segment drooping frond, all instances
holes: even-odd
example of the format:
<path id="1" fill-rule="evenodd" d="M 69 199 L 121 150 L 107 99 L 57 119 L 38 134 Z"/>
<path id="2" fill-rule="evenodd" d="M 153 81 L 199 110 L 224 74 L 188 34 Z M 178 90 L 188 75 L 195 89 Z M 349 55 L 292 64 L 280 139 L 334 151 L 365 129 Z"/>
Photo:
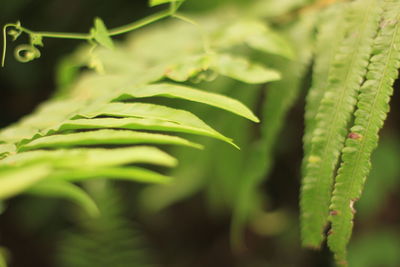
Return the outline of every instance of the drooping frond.
<path id="1" fill-rule="evenodd" d="M 100 212 L 96 204 L 93 200 L 85 191 L 78 186 L 67 181 L 59 179 L 44 179 L 30 187 L 25 193 L 36 196 L 40 196 L 62 198 L 69 200 L 79 206 L 91 217 L 98 217 Z"/>
<path id="2" fill-rule="evenodd" d="M 347 125 L 350 120 L 356 101 L 356 95 L 365 74 L 371 52 L 372 43 L 378 27 L 381 11 L 379 1 L 373 0 L 359 0 L 349 4 L 349 12 L 346 16 L 346 35 L 332 63 L 332 68 L 330 72 L 327 88 L 322 99 L 316 115 L 316 125 L 311 138 L 311 146 L 305 169 L 301 194 L 301 227 L 303 246 L 319 247 L 324 238 L 323 233 L 328 221 L 329 208 L 334 172 L 347 132 Z"/>
<path id="3" fill-rule="evenodd" d="M 372 152 L 378 144 L 378 133 L 382 126 L 389 110 L 389 101 L 393 91 L 393 84 L 398 75 L 398 70 L 400 66 L 400 3 L 396 1 L 385 1 L 384 13 L 379 32 L 374 42 L 373 51 L 365 81 L 360 90 L 354 124 L 351 129 L 342 152 L 342 161 L 335 182 L 331 206 L 330 219 L 332 223 L 328 243 L 336 258 L 339 263 L 345 263 L 346 255 L 346 247 L 351 235 L 355 210 L 354 204 L 360 197 L 367 176 L 370 170 L 370 160 Z"/>
<path id="4" fill-rule="evenodd" d="M 80 220 L 78 222 L 79 227 L 75 227 L 61 234 L 61 239 L 57 248 L 56 259 L 56 266 L 63 267 L 87 267 L 94 266 L 103 267 L 114 266 L 119 267 L 138 266 L 138 267 L 151 266 L 155 263 L 150 256 L 150 252 L 146 248 L 144 240 L 135 225 L 130 222 L 124 213 L 126 208 L 113 185 L 109 183 L 99 184 L 102 181 L 97 181 L 89 187 L 90 195 L 93 198 L 100 209 L 101 215 L 95 218 Z"/>
<path id="5" fill-rule="evenodd" d="M 345 29 L 345 25 L 344 16 L 348 8 L 341 5 L 333 5 L 322 13 L 318 21 L 317 38 L 314 52 L 315 54 L 312 77 L 312 85 L 308 92 L 306 99 L 305 116 L 305 127 L 303 140 L 304 156 L 303 169 L 307 163 L 307 160 L 311 144 L 311 139 L 316 123 L 316 115 L 322 98 L 327 88 L 329 74 L 332 68 L 332 61 L 344 37 Z"/>

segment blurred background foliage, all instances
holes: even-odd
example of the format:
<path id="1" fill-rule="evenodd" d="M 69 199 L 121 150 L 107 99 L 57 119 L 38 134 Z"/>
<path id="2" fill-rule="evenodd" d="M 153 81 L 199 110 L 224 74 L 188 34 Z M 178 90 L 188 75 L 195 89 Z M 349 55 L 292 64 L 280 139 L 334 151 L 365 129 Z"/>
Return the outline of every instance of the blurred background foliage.
<path id="1" fill-rule="evenodd" d="M 278 93 L 294 101 L 297 97 L 290 90 L 294 87 L 300 87 L 297 100 L 283 122 L 274 122 L 273 117 L 264 119 L 268 128 L 268 122 L 283 124 L 278 140 L 273 144 L 274 156 L 264 167 L 270 170 L 268 177 L 260 177 L 253 165 L 264 159 L 259 148 L 266 144 L 256 142 L 263 130 L 253 124 L 225 113 L 210 118 L 212 123 L 235 140 L 242 150 L 237 151 L 219 141 L 207 140 L 207 148 L 203 153 L 174 147 L 174 153 L 180 160 L 180 166 L 171 173 L 177 179 L 171 186 L 145 186 L 131 183 L 87 184 L 87 188 L 104 212 L 98 219 L 88 219 L 80 210 L 66 202 L 22 196 L 6 203 L 13 208 L 0 207 L 3 212 L 0 217 L 0 251 L 15 267 L 58 266 L 68 267 L 101 266 L 208 266 L 212 267 L 233 266 L 245 267 L 272 266 L 333 266 L 327 248 L 320 252 L 307 251 L 300 248 L 298 221 L 298 202 L 302 145 L 304 99 L 309 83 L 310 64 L 298 67 L 312 55 L 306 53 L 292 66 L 307 74 L 305 80 L 291 74 L 291 65 L 281 59 L 254 53 L 253 57 L 279 69 L 290 78 L 268 86 L 248 85 L 225 78 L 219 78 L 210 84 L 199 83 L 198 87 L 209 88 L 241 100 L 260 115 L 273 104 L 263 106 L 263 97 Z M 400 215 L 399 211 L 400 153 L 399 133 L 400 107 L 394 104 L 382 134 L 381 144 L 374 154 L 372 173 L 368 179 L 363 197 L 358 204 L 355 232 L 350 247 L 350 266 L 400 266 Z M 154 12 L 157 8 L 149 9 L 146 0 L 135 1 L 115 0 L 111 2 L 67 0 L 4 0 L 1 6 L 0 24 L 21 20 L 24 26 L 36 30 L 85 32 L 91 27 L 94 16 L 102 17 L 109 28 L 124 25 Z M 57 87 L 55 66 L 64 57 L 74 51 L 79 42 L 53 39 L 46 39 L 41 59 L 23 65 L 13 59 L 11 44 L 5 67 L 0 72 L 1 104 L 0 127 L 6 126 L 32 111 L 38 104 L 49 97 Z M 313 1 L 298 0 L 270 1 L 259 1 L 253 11 L 267 17 L 276 17 Z M 247 6 L 256 1 L 242 0 L 188 0 L 182 11 L 202 14 L 225 4 Z M 298 47 L 305 42 L 295 41 L 315 32 L 298 32 L 295 27 L 283 28 L 273 20 L 272 25 L 283 32 L 298 51 L 308 51 Z M 245 225 L 242 241 L 235 232 L 235 224 L 231 227 L 232 214 L 235 214 L 239 229 Z M 194 106 L 195 113 L 210 117 L 201 106 Z M 398 82 L 392 102 L 399 102 Z M 240 194 L 247 186 L 250 193 L 244 197 Z M 243 205 L 252 212 L 239 213 Z M 250 185 L 245 182 L 249 179 L 259 179 Z M 307 24 L 310 17 L 300 23 Z M 117 37 L 122 41 L 126 36 Z"/>

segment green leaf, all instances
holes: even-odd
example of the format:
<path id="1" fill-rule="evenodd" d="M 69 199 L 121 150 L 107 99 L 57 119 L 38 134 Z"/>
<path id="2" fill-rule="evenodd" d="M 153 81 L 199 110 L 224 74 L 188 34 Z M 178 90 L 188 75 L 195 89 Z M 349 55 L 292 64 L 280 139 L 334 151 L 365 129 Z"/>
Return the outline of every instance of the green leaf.
<path id="1" fill-rule="evenodd" d="M 52 173 L 51 176 L 52 179 L 60 179 L 69 181 L 73 182 L 80 181 L 84 181 L 89 179 L 104 178 L 106 179 L 132 181 L 144 183 L 148 183 L 167 184 L 171 182 L 172 178 L 168 176 L 163 175 L 153 171 L 137 167 L 102 167 L 92 168 L 83 166 L 70 170 L 58 170 Z"/>
<path id="2" fill-rule="evenodd" d="M 43 46 L 42 36 L 37 34 L 30 34 L 30 41 L 33 46 L 42 46 L 43 48 L 44 44 Z"/>
<path id="3" fill-rule="evenodd" d="M 164 73 L 165 76 L 175 81 L 182 82 L 186 81 L 193 77 L 198 77 L 204 72 L 209 71 L 211 61 L 214 55 L 215 54 L 205 54 L 203 53 L 199 55 L 187 56 L 182 58 L 178 60 L 172 64 L 168 65 Z"/>
<path id="4" fill-rule="evenodd" d="M 118 145 L 141 144 L 147 143 L 150 144 L 165 144 L 189 146 L 202 149 L 201 145 L 188 141 L 185 139 L 178 137 L 160 134 L 119 130 L 100 130 L 94 131 L 46 136 L 34 140 L 19 147 L 19 151 L 23 151 L 46 148 L 61 148 L 77 146 L 108 145 Z"/>
<path id="5" fill-rule="evenodd" d="M 203 91 L 192 87 L 178 85 L 176 84 L 162 83 L 160 84 L 155 84 L 139 87 L 127 87 L 123 89 L 123 94 L 115 100 L 134 98 L 156 97 L 179 98 L 213 106 L 218 108 L 223 109 L 256 122 L 260 120 L 247 107 L 237 100 L 231 98 L 223 95 Z"/>
<path id="6" fill-rule="evenodd" d="M 190 125 L 177 123 L 163 120 L 142 118 L 123 118 L 119 119 L 115 118 L 97 118 L 93 119 L 79 119 L 66 121 L 57 127 L 48 131 L 48 134 L 59 133 L 69 130 L 99 129 L 105 128 L 116 129 L 148 130 L 155 131 L 168 131 L 201 135 L 211 137 L 222 140 L 236 147 L 232 140 L 223 136 L 216 132 Z"/>
<path id="7" fill-rule="evenodd" d="M 328 78 L 332 68 L 332 62 L 344 37 L 346 25 L 344 18 L 346 6 L 342 5 L 333 5 L 333 6 L 324 11 L 318 21 L 317 37 L 315 51 L 315 58 L 313 67 L 312 84 L 306 98 L 305 117 L 305 127 L 303 141 L 304 152 L 303 169 L 305 168 L 311 147 L 311 140 L 313 132 L 316 126 L 316 116 L 321 100 L 323 97 L 328 85 Z"/>
<path id="8" fill-rule="evenodd" d="M 82 117 L 92 119 L 101 116 L 142 118 L 144 119 L 159 120 L 175 124 L 177 126 L 182 126 L 202 133 L 205 135 L 219 139 L 235 146 L 232 142 L 232 140 L 224 136 L 209 126 L 195 115 L 185 110 L 175 109 L 160 105 L 140 103 L 111 103 L 103 105 L 96 105 L 80 111 L 78 116 L 74 117 L 77 118 Z"/>
<path id="9" fill-rule="evenodd" d="M 221 54 L 216 56 L 214 61 L 212 63 L 211 68 L 217 72 L 225 76 L 247 83 L 253 84 L 264 83 L 281 79 L 280 73 L 275 70 L 269 69 L 261 65 L 249 62 L 247 59 L 226 54 Z"/>
<path id="10" fill-rule="evenodd" d="M 34 113 L 27 116 L 23 118 L 18 122 L 0 131 L 0 140 L 4 140 L 8 143 L 17 143 L 25 139 L 30 139 L 36 135 L 39 131 L 58 124 L 68 118 L 78 110 L 80 109 L 85 102 L 74 99 L 65 99 L 61 100 L 52 100 L 40 105 Z"/>
<path id="11" fill-rule="evenodd" d="M 381 11 L 377 0 L 359 0 L 350 3 L 350 11 L 346 16 L 347 25 L 346 30 L 346 37 L 342 43 L 332 63 L 332 69 L 329 76 L 328 87 L 317 113 L 316 118 L 316 126 L 312 136 L 311 147 L 302 184 L 301 199 L 301 224 L 303 245 L 315 248 L 319 247 L 324 238 L 324 229 L 328 223 L 329 209 L 334 173 L 347 132 L 347 126 L 350 121 L 356 102 L 356 96 L 366 72 L 368 61 L 372 51 L 373 39 L 377 32 Z"/>
<path id="12" fill-rule="evenodd" d="M 137 163 L 141 163 L 152 164 L 171 167 L 176 165 L 177 163 L 176 159 L 164 152 L 154 147 L 140 146 L 133 147 L 110 149 L 91 148 L 71 149 L 61 149 L 52 151 L 42 150 L 23 152 L 10 156 L 0 161 L 0 166 L 22 166 L 26 164 L 32 164 L 38 162 L 46 162 L 60 168 L 76 168 L 81 166 L 92 167 L 100 167 L 114 166 Z"/>
<path id="13" fill-rule="evenodd" d="M 365 81 L 360 90 L 354 124 L 348 137 L 342 152 L 342 161 L 336 178 L 331 207 L 331 234 L 328 238 L 328 245 L 334 253 L 338 263 L 345 262 L 346 258 L 346 248 L 352 232 L 355 209 L 354 204 L 360 197 L 367 177 L 370 171 L 372 152 L 378 144 L 378 132 L 382 127 L 389 111 L 389 102 L 393 92 L 393 84 L 398 75 L 398 70 L 400 66 L 400 27 L 399 23 L 400 17 L 400 4 L 396 1 L 385 1 L 385 11 L 380 25 L 382 25 L 373 45 L 373 51 Z"/>
<path id="14" fill-rule="evenodd" d="M 0 199 L 5 199 L 21 193 L 36 183 L 45 178 L 50 174 L 51 170 L 48 164 L 40 164 L 36 165 L 23 167 L 16 169 L 9 169 L 5 168 L 0 170 Z"/>
<path id="15" fill-rule="evenodd" d="M 94 21 L 94 26 L 91 30 L 91 34 L 95 41 L 101 45 L 105 47 L 110 49 L 114 49 L 114 45 L 112 40 L 104 23 L 100 18 L 96 17 Z"/>
<path id="16" fill-rule="evenodd" d="M 16 152 L 16 146 L 14 144 L 10 144 L 6 143 L 7 144 L 0 144 L 0 159 L 8 155 Z"/>
<path id="17" fill-rule="evenodd" d="M 60 180 L 46 179 L 36 184 L 30 188 L 26 193 L 38 196 L 54 197 L 61 198 L 65 198 L 70 200 L 83 208 L 90 216 L 95 217 L 99 215 L 99 210 L 96 204 L 88 194 L 79 187 L 75 185 L 65 181 Z"/>
<path id="18" fill-rule="evenodd" d="M 246 44 L 252 48 L 267 53 L 279 55 L 291 59 L 295 58 L 295 54 L 291 45 L 282 35 L 275 32 L 267 26 L 264 21 L 246 19 L 238 21 L 231 24 L 225 29 L 223 31 L 216 41 L 217 45 L 219 46 L 228 48 L 240 44 Z"/>

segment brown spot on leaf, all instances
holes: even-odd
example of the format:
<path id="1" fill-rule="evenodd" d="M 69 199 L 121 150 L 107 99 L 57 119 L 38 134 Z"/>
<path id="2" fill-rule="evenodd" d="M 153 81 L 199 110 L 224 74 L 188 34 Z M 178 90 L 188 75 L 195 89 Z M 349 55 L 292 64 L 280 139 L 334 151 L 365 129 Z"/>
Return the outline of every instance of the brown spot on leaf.
<path id="1" fill-rule="evenodd" d="M 352 213 L 355 214 L 356 212 L 355 207 L 354 209 L 354 204 L 357 200 L 358 202 L 358 198 L 355 198 L 350 200 L 350 206 L 349 204 Z"/>
<path id="2" fill-rule="evenodd" d="M 348 138 L 353 139 L 360 139 L 362 136 L 360 134 L 353 132 L 352 132 L 348 134 Z"/>

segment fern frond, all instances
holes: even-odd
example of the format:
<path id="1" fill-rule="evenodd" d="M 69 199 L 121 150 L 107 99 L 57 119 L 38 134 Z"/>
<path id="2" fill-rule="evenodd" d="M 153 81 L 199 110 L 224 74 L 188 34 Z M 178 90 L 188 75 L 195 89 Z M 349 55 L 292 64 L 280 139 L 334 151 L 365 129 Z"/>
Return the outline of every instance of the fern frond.
<path id="1" fill-rule="evenodd" d="M 33 186 L 28 189 L 26 193 L 37 196 L 54 197 L 60 198 L 61 197 L 71 201 L 72 202 L 83 208 L 86 213 L 92 217 L 99 216 L 99 210 L 95 202 L 88 195 L 88 194 L 79 187 L 69 182 L 61 180 L 49 179 L 45 179 L 33 185 Z"/>
<path id="2" fill-rule="evenodd" d="M 378 144 L 378 132 L 382 128 L 388 112 L 390 98 L 393 93 L 393 84 L 398 75 L 398 70 L 400 66 L 400 28 L 399 24 L 400 16 L 400 4 L 396 1 L 385 1 L 385 10 L 378 35 L 374 42 L 373 51 L 365 81 L 360 90 L 354 124 L 346 141 L 342 154 L 342 160 L 335 183 L 331 206 L 331 233 L 328 238 L 328 245 L 335 254 L 336 259 L 340 264 L 346 261 L 346 247 L 351 235 L 355 210 L 353 205 L 360 198 L 363 186 L 370 170 L 370 160 L 372 152 Z"/>
<path id="3" fill-rule="evenodd" d="M 129 118 L 134 117 L 165 121 L 171 122 L 175 124 L 182 125 L 195 129 L 202 132 L 206 135 L 229 142 L 230 143 L 230 139 L 224 136 L 213 129 L 196 116 L 188 111 L 171 108 L 164 106 L 152 104 L 138 103 L 131 103 L 127 104 L 123 103 L 111 103 L 103 105 L 96 105 L 80 111 L 78 115 L 71 119 L 82 118 L 91 119 L 102 116 L 112 117 Z"/>
<path id="4" fill-rule="evenodd" d="M 349 12 L 346 16 L 347 25 L 346 30 L 346 36 L 332 64 L 328 85 L 316 115 L 316 125 L 312 136 L 310 153 L 307 159 L 301 194 L 301 226 L 303 245 L 311 247 L 318 248 L 324 239 L 323 232 L 328 222 L 329 208 L 334 172 L 347 131 L 347 125 L 350 120 L 355 105 L 357 92 L 364 77 L 372 49 L 372 43 L 378 27 L 381 11 L 378 0 L 360 0 L 350 3 Z"/>
<path id="5" fill-rule="evenodd" d="M 249 18 L 231 23 L 230 23 L 216 39 L 216 46 L 228 48 L 236 45 L 245 44 L 254 49 L 270 54 L 280 55 L 289 59 L 293 59 L 295 57 L 292 46 L 288 42 L 287 38 L 284 38 L 282 35 L 275 32 L 263 21 L 255 20 Z"/>
<path id="6" fill-rule="evenodd" d="M 253 63 L 244 58 L 239 57 L 226 54 L 220 54 L 215 59 L 213 68 L 220 74 L 240 81 L 251 84 L 251 83 L 260 84 L 272 81 L 276 81 L 281 79 L 281 75 L 275 70 L 269 69 L 259 64 Z"/>
<path id="7" fill-rule="evenodd" d="M 101 75 L 85 72 L 75 82 L 63 87 L 55 97 L 43 104 L 34 112 L 13 125 L 0 131 L 0 182 L 8 186 L 9 176 L 15 177 L 19 184 L 16 188 L 2 189 L 4 198 L 19 194 L 37 186 L 45 187 L 47 182 L 58 181 L 66 186 L 65 191 L 59 190 L 61 197 L 79 195 L 71 193 L 75 187 L 69 183 L 100 177 L 152 183 L 165 183 L 171 181 L 170 177 L 152 171 L 137 167 L 137 163 L 173 167 L 177 164 L 176 159 L 156 148 L 156 145 L 175 145 L 201 148 L 202 146 L 184 138 L 172 135 L 175 133 L 186 133 L 210 137 L 224 141 L 236 147 L 232 140 L 213 128 L 189 110 L 173 108 L 159 104 L 142 103 L 144 97 L 151 103 L 152 97 L 173 98 L 200 103 L 227 111 L 258 123 L 258 118 L 244 105 L 238 101 L 227 96 L 173 83 L 156 83 L 167 78 L 189 84 L 192 80 L 205 81 L 212 80 L 218 75 L 224 75 L 248 83 L 261 83 L 280 79 L 279 72 L 261 65 L 238 53 L 232 54 L 233 47 L 239 43 L 251 42 L 253 46 L 271 36 L 275 35 L 274 40 L 281 45 L 271 44 L 270 53 L 277 54 L 287 53 L 284 40 L 280 40 L 277 34 L 263 28 L 251 29 L 244 39 L 229 45 L 218 44 L 218 36 L 223 36 L 228 21 L 218 18 L 205 26 L 205 32 L 210 33 L 210 51 L 205 51 L 198 33 L 193 27 L 176 21 L 138 35 L 133 41 L 129 41 L 123 45 L 116 45 L 114 50 L 97 49 L 92 53 L 93 59 L 107 74 Z M 88 49 L 84 48 L 73 55 L 71 61 L 63 61 L 63 69 L 79 67 L 82 62 L 81 57 L 87 58 Z M 49 173 L 39 173 L 37 179 L 31 180 L 23 176 L 29 168 L 38 168 L 45 162 Z M 151 131 L 164 132 L 169 134 L 151 133 L 142 131 Z M 183 38 L 169 38 L 170 33 Z M 148 146 L 131 146 L 144 144 Z M 208 16 L 204 21 L 208 22 Z"/>
<path id="8" fill-rule="evenodd" d="M 332 62 L 341 42 L 343 41 L 345 30 L 345 23 L 344 16 L 347 10 L 347 7 L 340 5 L 334 5 L 323 12 L 318 20 L 317 37 L 315 49 L 315 56 L 312 77 L 312 85 L 308 92 L 306 99 L 305 116 L 305 125 L 303 141 L 304 152 L 303 169 L 307 163 L 307 159 L 309 155 L 309 151 L 311 146 L 311 139 L 316 123 L 316 114 L 317 114 L 320 102 L 327 88 L 329 73 L 332 68 Z"/>
<path id="9" fill-rule="evenodd" d="M 0 182 L 0 199 L 8 198 L 28 189 L 30 187 L 41 180 L 45 179 L 47 175 L 51 172 L 51 168 L 46 164 L 35 164 L 37 165 L 21 167 L 17 169 L 9 167 L 9 168 L 1 166 L 0 173 L 1 177 Z"/>
<path id="10" fill-rule="evenodd" d="M 195 77 L 206 80 L 210 80 L 215 79 L 216 75 L 218 74 L 238 80 L 247 83 L 251 83 L 258 84 L 281 79 L 280 78 L 280 74 L 276 70 L 270 69 L 260 64 L 254 63 L 245 58 L 236 56 L 228 53 L 210 53 L 186 58 L 171 65 L 166 69 L 165 74 L 167 77 L 175 81 L 182 82 L 187 80 L 190 78 Z M 207 71 L 212 72 L 207 75 Z"/>
<path id="11" fill-rule="evenodd" d="M 88 267 L 92 266 L 103 267 L 113 266 L 120 267 L 137 266 L 143 267 L 156 262 L 150 262 L 149 252 L 144 245 L 144 241 L 138 232 L 135 226 L 128 220 L 124 214 L 125 205 L 119 196 L 117 191 L 112 184 L 101 184 L 97 183 L 89 185 L 90 196 L 94 199 L 101 212 L 100 216 L 79 222 L 81 227 L 67 230 L 62 236 L 58 246 L 56 257 L 57 266 L 66 267 Z"/>
<path id="12" fill-rule="evenodd" d="M 199 128 L 189 125 L 181 124 L 164 120 L 143 118 L 96 118 L 92 119 L 82 119 L 68 120 L 55 127 L 52 129 L 48 129 L 47 134 L 61 133 L 66 131 L 73 130 L 98 129 L 120 129 L 145 130 L 162 131 L 175 132 L 188 133 L 213 137 L 225 141 L 235 146 L 230 139 L 220 134 L 208 127 L 204 128 Z"/>
<path id="13" fill-rule="evenodd" d="M 231 112 L 235 114 L 256 122 L 259 122 L 258 118 L 253 114 L 253 112 L 239 101 L 220 94 L 208 92 L 198 89 L 192 87 L 169 83 L 160 83 L 156 84 L 151 84 L 146 86 L 133 88 L 126 87 L 122 90 L 122 94 L 117 100 L 127 100 L 137 98 L 157 97 L 178 98 L 209 105 Z"/>
<path id="14" fill-rule="evenodd" d="M 145 211 L 153 213 L 168 207 L 177 202 L 182 201 L 203 190 L 207 196 L 207 202 L 209 207 L 215 213 L 220 206 L 225 211 L 227 207 L 233 207 L 237 200 L 237 192 L 241 186 L 239 181 L 243 178 L 242 174 L 243 164 L 244 160 L 248 158 L 248 149 L 246 145 L 251 137 L 252 132 L 247 130 L 238 131 L 237 129 L 249 129 L 251 122 L 238 118 L 227 119 L 226 114 L 221 113 L 217 116 L 213 116 L 212 110 L 205 109 L 204 106 L 200 106 L 195 110 L 205 117 L 209 118 L 214 125 L 218 125 L 220 130 L 229 134 L 242 149 L 240 152 L 232 150 L 231 146 L 226 146 L 211 139 L 207 139 L 206 149 L 200 153 L 194 150 L 186 149 L 182 147 L 174 147 L 174 154 L 180 159 L 178 168 L 171 170 L 171 175 L 175 178 L 172 182 L 171 186 L 151 185 L 142 192 L 141 197 L 141 205 Z M 249 107 L 254 107 L 261 88 L 256 85 L 239 83 L 231 79 L 223 78 L 212 82 L 212 87 L 217 89 L 221 93 L 239 99 Z M 196 168 L 196 172 L 192 171 Z"/>
<path id="15" fill-rule="evenodd" d="M 0 161 L 0 199 L 5 199 L 22 193 L 32 188 L 34 192 L 43 192 L 42 195 L 46 193 L 52 195 L 57 194 L 61 197 L 76 198 L 76 202 L 83 204 L 86 210 L 90 210 L 91 214 L 95 214 L 93 208 L 88 208 L 87 201 L 82 201 L 84 198 L 83 193 L 73 186 L 68 184 L 68 180 L 76 180 L 80 181 L 93 178 L 100 178 L 107 174 L 110 179 L 119 179 L 143 182 L 164 183 L 169 182 L 171 178 L 149 171 L 143 171 L 140 169 L 119 167 L 129 164 L 136 164 L 140 163 L 171 167 L 175 166 L 177 163 L 176 159 L 164 152 L 154 147 L 137 146 L 133 147 L 109 149 L 101 149 L 97 148 L 89 149 L 81 148 L 81 149 L 36 150 L 17 153 L 6 158 Z M 45 193 L 42 188 L 46 188 L 48 183 L 50 187 L 56 182 L 60 182 L 52 187 L 58 190 L 53 194 L 48 189 Z M 39 189 L 35 190 L 35 185 L 39 185 Z M 61 190 L 63 184 L 65 187 L 65 191 Z M 53 183 L 52 179 L 57 179 Z"/>
<path id="16" fill-rule="evenodd" d="M 137 163 L 153 164 L 163 166 L 167 166 L 171 167 L 177 165 L 177 160 L 159 149 L 154 147 L 138 146 L 134 147 L 130 147 L 110 149 L 92 148 L 77 148 L 69 149 L 47 150 L 37 150 L 18 153 L 1 160 L 1 166 L 10 167 L 22 166 L 44 162 L 51 164 L 55 167 L 66 168 L 75 168 L 81 166 L 91 167 L 114 166 Z"/>
<path id="17" fill-rule="evenodd" d="M 112 166 L 110 167 L 83 167 L 71 169 L 65 169 L 54 171 L 51 175 L 50 179 L 61 179 L 67 181 L 73 182 L 77 182 L 84 181 L 96 178 L 102 178 L 106 177 L 111 180 L 122 180 L 138 182 L 146 183 L 165 184 L 170 184 L 173 178 L 150 170 L 138 167 L 116 167 Z"/>
<path id="18" fill-rule="evenodd" d="M 32 140 L 32 141 L 19 146 L 18 151 L 26 151 L 30 150 L 41 149 L 82 146 L 117 145 L 150 144 L 166 144 L 187 146 L 202 149 L 201 145 L 189 141 L 180 137 L 161 134 L 132 131 L 120 130 L 110 130 L 102 129 L 104 130 L 91 131 L 74 133 L 45 136 L 41 138 Z"/>

